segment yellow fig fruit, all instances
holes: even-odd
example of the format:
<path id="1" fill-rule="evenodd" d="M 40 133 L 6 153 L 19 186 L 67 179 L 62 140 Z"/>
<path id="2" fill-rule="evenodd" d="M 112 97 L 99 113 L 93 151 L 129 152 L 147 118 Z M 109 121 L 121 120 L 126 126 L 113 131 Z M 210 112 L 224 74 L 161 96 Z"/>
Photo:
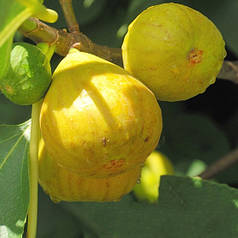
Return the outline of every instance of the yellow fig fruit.
<path id="1" fill-rule="evenodd" d="M 39 182 L 45 192 L 49 195 L 52 200 L 56 202 L 63 201 L 94 201 L 98 202 L 109 201 L 118 201 L 124 195 L 130 192 L 136 183 L 137 180 L 140 175 L 141 165 L 122 173 L 115 176 L 111 176 L 104 178 L 81 177 L 80 175 L 58 165 L 55 161 L 51 159 L 46 150 L 45 145 L 43 140 L 41 139 L 39 149 Z"/>
<path id="2" fill-rule="evenodd" d="M 174 173 L 172 164 L 171 163 L 167 157 L 161 153 L 156 151 L 155 151 L 151 153 L 151 154 L 146 160 L 145 165 L 142 169 L 140 180 L 140 183 L 136 184 L 133 190 L 135 195 L 138 200 L 143 200 L 147 201 L 151 203 L 157 202 L 159 195 L 159 191 L 160 177 L 163 175 L 171 175 Z"/>
<path id="3" fill-rule="evenodd" d="M 83 176 L 104 177 L 111 175 L 115 175 L 144 163 L 147 156 L 151 153 L 158 143 L 162 128 L 162 120 L 160 108 L 153 93 L 139 81 L 134 78 L 121 68 L 107 61 L 93 55 L 81 52 L 73 48 L 68 55 L 61 61 L 54 73 L 51 86 L 48 91 L 42 105 L 40 117 L 40 123 L 42 135 L 46 145 L 47 150 L 52 159 L 61 166 Z"/>
<path id="4" fill-rule="evenodd" d="M 222 67 L 223 60 L 226 55 L 225 44 L 221 34 L 214 24 L 205 16 L 199 12 L 189 7 L 175 3 L 167 3 L 153 6 L 145 10 L 139 15 L 135 19 L 129 26 L 128 31 L 124 39 L 122 47 L 122 52 L 124 68 L 134 76 L 140 80 L 152 90 L 160 101 L 174 101 L 185 100 L 204 92 L 208 86 L 214 83 L 217 75 Z"/>

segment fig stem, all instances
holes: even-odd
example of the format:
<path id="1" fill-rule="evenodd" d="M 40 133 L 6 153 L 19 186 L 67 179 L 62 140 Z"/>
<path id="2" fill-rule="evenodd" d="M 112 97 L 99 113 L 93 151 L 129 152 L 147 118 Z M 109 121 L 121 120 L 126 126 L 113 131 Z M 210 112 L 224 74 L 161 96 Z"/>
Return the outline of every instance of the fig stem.
<path id="1" fill-rule="evenodd" d="M 36 43 L 43 42 L 45 42 L 51 45 L 52 44 L 54 44 L 58 39 L 58 33 L 57 29 L 47 25 L 36 18 L 31 17 L 24 21 L 22 25 L 20 26 L 19 31 L 23 33 L 25 37 L 26 37 L 32 40 Z M 60 52 L 58 54 L 62 55 Z"/>
<path id="2" fill-rule="evenodd" d="M 27 234 L 27 238 L 34 238 L 36 237 L 37 227 L 37 222 L 38 200 L 38 147 L 40 135 L 40 134 L 39 118 L 42 101 L 41 99 L 40 101 L 32 105 L 32 111 L 31 132 L 30 145 L 29 158 L 30 156 L 29 163 L 29 168 L 30 198 L 29 206 L 28 211 L 28 217 Z"/>
<path id="3" fill-rule="evenodd" d="M 41 48 L 41 50 L 46 57 L 48 62 L 50 62 L 53 55 L 55 51 L 55 45 L 50 45 L 47 43 L 41 42 L 37 44 L 37 46 L 40 50 Z"/>
<path id="4" fill-rule="evenodd" d="M 76 18 L 72 3 L 72 0 L 59 0 L 59 2 L 63 11 L 65 19 L 67 23 L 69 31 L 72 32 L 79 32 L 79 25 Z"/>
<path id="5" fill-rule="evenodd" d="M 41 42 L 37 44 L 37 47 L 41 50 L 44 55 L 48 52 L 49 48 L 49 44 L 44 42 Z"/>

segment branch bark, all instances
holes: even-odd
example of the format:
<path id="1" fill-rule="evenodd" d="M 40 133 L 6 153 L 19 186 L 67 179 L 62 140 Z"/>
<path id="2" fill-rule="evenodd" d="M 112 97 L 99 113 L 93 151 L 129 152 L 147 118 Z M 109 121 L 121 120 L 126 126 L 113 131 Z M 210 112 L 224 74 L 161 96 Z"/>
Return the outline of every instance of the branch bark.
<path id="1" fill-rule="evenodd" d="M 228 61 L 224 61 L 223 66 L 218 76 L 217 77 L 221 79 L 229 80 L 237 84 L 238 84 L 238 61 L 232 61 L 234 62 Z"/>
<path id="2" fill-rule="evenodd" d="M 62 10 L 63 10 L 64 16 L 68 26 L 69 32 L 79 32 L 79 27 L 75 14 L 72 4 L 72 0 L 59 0 Z"/>
<path id="3" fill-rule="evenodd" d="M 70 48 L 77 42 L 77 48 L 82 51 L 89 53 L 92 53 L 107 60 L 119 65 L 122 65 L 121 48 L 112 48 L 96 44 L 90 40 L 87 36 L 80 32 L 75 31 L 70 33 L 65 30 L 58 30 L 48 25 L 43 23 L 35 18 L 29 18 L 22 24 L 19 30 L 24 36 L 32 40 L 36 43 L 42 42 L 46 42 L 50 44 L 55 44 L 56 48 L 55 50 L 57 54 L 63 56 L 67 55 Z"/>

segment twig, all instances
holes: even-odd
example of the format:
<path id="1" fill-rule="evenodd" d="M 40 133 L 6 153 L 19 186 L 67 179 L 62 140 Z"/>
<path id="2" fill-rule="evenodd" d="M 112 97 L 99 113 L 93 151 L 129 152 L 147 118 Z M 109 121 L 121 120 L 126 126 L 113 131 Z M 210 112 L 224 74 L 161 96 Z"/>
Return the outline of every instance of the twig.
<path id="1" fill-rule="evenodd" d="M 217 77 L 221 79 L 229 80 L 237 84 L 238 84 L 238 61 L 232 61 L 234 62 L 229 61 L 225 61 L 223 64 L 223 65 L 222 69 Z"/>
<path id="2" fill-rule="evenodd" d="M 47 42 L 50 44 L 54 44 L 58 39 L 58 30 L 43 23 L 39 20 L 36 18 L 29 18 L 20 26 L 19 31 L 23 33 L 26 37 L 32 40 L 36 43 L 43 42 Z"/>
<path id="3" fill-rule="evenodd" d="M 226 169 L 231 166 L 235 163 L 238 162 L 238 148 L 229 153 L 225 156 L 221 158 L 221 159 L 217 161 L 213 164 L 208 167 L 205 171 L 198 175 L 200 177 L 204 179 L 209 179 L 213 177 L 220 172 Z"/>
<path id="4" fill-rule="evenodd" d="M 64 14 L 65 19 L 67 23 L 69 31 L 72 32 L 79 32 L 79 27 L 75 14 L 72 4 L 72 0 L 59 0 L 61 6 Z"/>
<path id="5" fill-rule="evenodd" d="M 54 28 L 43 23 L 35 18 L 30 18 L 25 21 L 19 29 L 26 37 L 32 40 L 36 43 L 42 42 L 46 42 L 50 44 L 56 44 L 56 48 L 55 50 L 57 54 L 64 56 L 68 53 L 69 49 L 77 42 L 77 48 L 82 51 L 89 53 L 93 53 L 96 55 L 112 62 L 119 65 L 122 65 L 122 57 L 120 48 L 111 48 L 104 46 L 98 45 L 91 41 L 87 36 L 80 32 L 68 32 L 64 30 L 58 30 Z"/>

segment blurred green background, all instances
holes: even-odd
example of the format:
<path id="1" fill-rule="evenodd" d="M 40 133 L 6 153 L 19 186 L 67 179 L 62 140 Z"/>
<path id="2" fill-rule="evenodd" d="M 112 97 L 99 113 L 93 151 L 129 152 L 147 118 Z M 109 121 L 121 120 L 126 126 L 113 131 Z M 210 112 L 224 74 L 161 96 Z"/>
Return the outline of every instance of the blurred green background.
<path id="1" fill-rule="evenodd" d="M 237 147 L 238 139 L 238 85 L 226 80 L 217 79 L 216 83 L 208 88 L 206 92 L 191 99 L 183 102 L 173 103 L 169 103 L 159 102 L 163 113 L 164 127 L 160 142 L 157 149 L 167 155 L 172 162 L 174 163 L 176 174 L 193 176 L 198 174 L 214 161 L 221 157 L 233 149 Z M 141 11 L 152 5 L 158 4 L 172 1 L 153 0 L 73 0 L 76 15 L 79 22 L 81 31 L 87 35 L 95 42 L 113 47 L 120 47 L 129 24 Z M 78 237 L 98 237 L 94 231 L 94 224 L 88 223 L 86 217 L 75 216 L 62 206 L 51 203 L 46 195 L 40 192 L 40 204 L 38 237 L 50 237 L 55 238 L 65 237 L 69 238 Z M 226 43 L 227 55 L 226 59 L 233 60 L 237 60 L 238 50 L 238 32 L 236 27 L 238 20 L 238 0 L 188 0 L 186 1 L 173 1 L 184 4 L 198 10 L 210 18 L 216 25 L 222 33 Z M 15 124 L 23 122 L 30 118 L 31 107 L 27 106 L 18 106 L 11 103 L 2 95 L 0 95 L 0 123 Z M 235 188 L 238 184 L 238 166 L 236 165 L 222 173 L 214 179 L 220 182 L 227 183 Z M 67 28 L 63 16 L 57 0 L 45 0 L 45 5 L 50 8 L 57 10 L 60 16 L 58 21 L 52 25 L 58 28 Z M 26 39 L 18 32 L 15 37 L 15 41 L 25 41 L 32 42 L 28 39 Z M 61 58 L 55 54 L 52 60 L 53 69 Z"/>

